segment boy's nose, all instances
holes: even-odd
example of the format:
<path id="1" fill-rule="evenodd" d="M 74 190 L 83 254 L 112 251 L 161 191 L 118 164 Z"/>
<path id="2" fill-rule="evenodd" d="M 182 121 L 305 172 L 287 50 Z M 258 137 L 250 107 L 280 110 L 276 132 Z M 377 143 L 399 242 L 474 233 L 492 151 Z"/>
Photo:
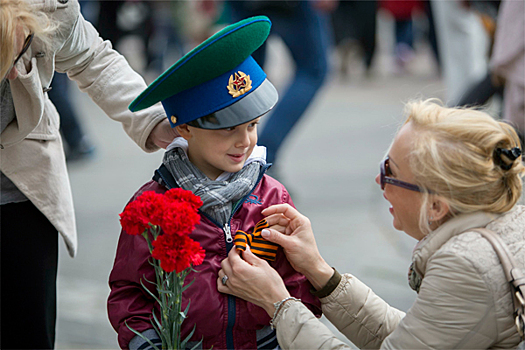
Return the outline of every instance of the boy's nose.
<path id="1" fill-rule="evenodd" d="M 249 146 L 250 144 L 250 140 L 249 133 L 245 130 L 243 130 L 239 132 L 239 136 L 237 143 L 237 147 L 241 147 L 244 148 Z"/>

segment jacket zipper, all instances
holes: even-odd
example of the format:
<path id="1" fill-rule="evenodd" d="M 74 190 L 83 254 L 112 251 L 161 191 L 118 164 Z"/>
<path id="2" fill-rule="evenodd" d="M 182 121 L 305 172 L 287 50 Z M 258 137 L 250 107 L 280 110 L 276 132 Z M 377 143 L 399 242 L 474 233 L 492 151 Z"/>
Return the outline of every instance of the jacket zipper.
<path id="1" fill-rule="evenodd" d="M 256 183 L 249 193 L 240 200 L 235 206 L 228 221 L 224 226 L 223 229 L 225 233 L 227 251 L 228 253 L 233 246 L 233 240 L 231 232 L 231 221 L 235 213 L 246 200 L 249 196 L 255 189 L 261 180 L 269 165 L 263 167 L 258 179 L 257 179 Z M 236 299 L 234 296 L 228 295 L 228 317 L 226 333 L 226 341 L 227 349 L 234 349 L 233 332 L 233 327 L 235 323 L 236 317 Z"/>
<path id="2" fill-rule="evenodd" d="M 225 223 L 223 227 L 223 228 L 225 235 L 226 239 L 226 243 L 232 243 L 233 241 L 233 240 L 231 232 L 231 227 L 229 223 Z M 231 216 L 230 219 L 231 221 Z"/>

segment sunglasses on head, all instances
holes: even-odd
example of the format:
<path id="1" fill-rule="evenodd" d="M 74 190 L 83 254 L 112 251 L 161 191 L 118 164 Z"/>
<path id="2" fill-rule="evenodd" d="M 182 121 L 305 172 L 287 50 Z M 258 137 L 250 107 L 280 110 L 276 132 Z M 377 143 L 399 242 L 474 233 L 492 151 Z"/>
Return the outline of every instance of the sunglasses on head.
<path id="1" fill-rule="evenodd" d="M 17 63 L 25 53 L 26 53 L 30 46 L 32 42 L 34 37 L 34 33 L 32 33 L 28 35 L 25 40 L 21 51 L 15 59 L 12 65 L 11 69 L 9 69 L 8 74 L 11 70 Z"/>
<path id="2" fill-rule="evenodd" d="M 26 53 L 30 46 L 32 42 L 34 37 L 34 33 L 32 33 L 28 35 L 25 40 L 24 43 L 23 47 L 20 53 L 16 58 L 13 64 L 14 67 L 16 64 L 25 53 Z"/>
<path id="3" fill-rule="evenodd" d="M 403 188 L 413 191 L 420 192 L 424 192 L 421 188 L 416 185 L 412 184 L 390 177 L 392 174 L 389 163 L 389 157 L 387 157 L 380 163 L 380 185 L 382 190 L 386 189 L 385 188 L 386 184 L 389 184 Z"/>

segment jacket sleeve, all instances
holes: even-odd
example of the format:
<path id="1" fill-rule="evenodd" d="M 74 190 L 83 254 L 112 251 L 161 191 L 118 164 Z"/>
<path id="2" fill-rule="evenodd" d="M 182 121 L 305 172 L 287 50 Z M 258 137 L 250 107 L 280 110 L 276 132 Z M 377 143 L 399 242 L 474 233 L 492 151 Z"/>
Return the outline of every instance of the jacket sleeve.
<path id="1" fill-rule="evenodd" d="M 380 298 L 368 287 L 350 274 L 344 274 L 336 289 L 327 297 L 321 299 L 323 313 L 331 323 L 358 347 L 370 349 L 379 348 L 383 340 L 395 329 L 405 313 L 390 306 Z M 349 348 L 347 344 L 342 342 L 324 325 L 299 303 L 286 303 L 287 308 L 282 311 L 275 321 L 279 343 L 283 348 L 298 349 L 306 348 L 317 349 L 328 349 Z"/>
<path id="2" fill-rule="evenodd" d="M 120 236 L 114 265 L 109 278 L 110 294 L 108 298 L 108 315 L 110 322 L 117 333 L 119 345 L 123 349 L 127 349 L 129 343 L 135 336 L 128 326 L 139 332 L 152 328 L 151 318 L 154 307 L 158 310 L 158 306 L 154 299 L 143 288 L 141 283 L 152 292 L 156 293 L 154 285 L 146 281 L 155 281 L 154 271 L 149 262 L 150 252 L 144 237 L 128 235 L 126 232 L 122 231 Z"/>
<path id="3" fill-rule="evenodd" d="M 166 117 L 162 106 L 158 104 L 147 109 L 134 113 L 128 110 L 129 105 L 146 87 L 143 78 L 131 68 L 125 58 L 113 49 L 109 41 L 103 41 L 94 27 L 81 16 L 77 0 L 70 0 L 69 6 L 74 7 L 70 11 L 74 11 L 75 16 L 71 19 L 71 23 L 62 23 L 61 26 L 66 26 L 69 30 L 58 31 L 64 36 L 64 43 L 56 53 L 55 60 L 55 69 L 60 72 L 67 72 L 68 76 L 77 83 L 82 92 L 86 92 L 99 107 L 111 118 L 121 123 L 127 134 L 145 151 L 157 151 L 156 145 L 149 149 L 146 148 L 146 141 L 152 130 L 158 123 Z"/>

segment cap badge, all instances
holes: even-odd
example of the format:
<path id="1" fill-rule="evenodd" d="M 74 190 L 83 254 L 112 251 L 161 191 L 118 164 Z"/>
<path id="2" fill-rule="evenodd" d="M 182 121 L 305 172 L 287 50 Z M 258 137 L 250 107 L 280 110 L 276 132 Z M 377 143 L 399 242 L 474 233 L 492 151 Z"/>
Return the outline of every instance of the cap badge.
<path id="1" fill-rule="evenodd" d="M 234 98 L 238 97 L 251 90 L 252 86 L 252 82 L 250 76 L 240 71 L 230 76 L 229 81 L 227 88 L 229 92 L 232 96 Z"/>

